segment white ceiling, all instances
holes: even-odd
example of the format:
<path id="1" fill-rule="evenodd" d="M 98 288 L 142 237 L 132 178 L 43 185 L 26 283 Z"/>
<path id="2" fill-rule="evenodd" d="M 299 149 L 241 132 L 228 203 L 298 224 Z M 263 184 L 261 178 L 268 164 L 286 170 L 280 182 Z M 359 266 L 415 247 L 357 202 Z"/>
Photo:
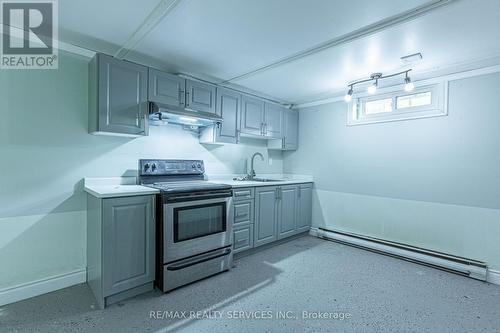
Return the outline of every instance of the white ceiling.
<path id="1" fill-rule="evenodd" d="M 142 38 L 125 58 L 142 63 L 223 81 L 228 80 L 325 42 L 353 32 L 429 2 L 428 0 L 352 0 L 348 1 L 312 0 L 179 0 L 177 5 L 166 14 L 161 21 Z M 230 82 L 280 100 L 296 103 L 308 101 L 340 93 L 349 81 L 366 77 L 375 71 L 392 72 L 404 67 L 399 57 L 421 51 L 425 60 L 412 65 L 414 75 L 432 70 L 450 69 L 454 65 L 500 57 L 500 0 L 458 0 L 413 19 L 367 36 L 344 43 L 300 59 L 277 66 Z M 127 42 L 160 2 L 159 0 L 74 0 L 59 2 L 60 37 L 62 41 L 114 55 Z"/>

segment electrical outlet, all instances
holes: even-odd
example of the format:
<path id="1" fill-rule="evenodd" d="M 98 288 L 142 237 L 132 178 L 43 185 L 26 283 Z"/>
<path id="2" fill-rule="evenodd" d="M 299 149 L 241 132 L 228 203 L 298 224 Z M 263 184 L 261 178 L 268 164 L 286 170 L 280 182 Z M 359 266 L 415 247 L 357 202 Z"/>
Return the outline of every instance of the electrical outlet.
<path id="1" fill-rule="evenodd" d="M 268 158 L 268 163 L 271 167 L 273 161 L 272 158 Z"/>

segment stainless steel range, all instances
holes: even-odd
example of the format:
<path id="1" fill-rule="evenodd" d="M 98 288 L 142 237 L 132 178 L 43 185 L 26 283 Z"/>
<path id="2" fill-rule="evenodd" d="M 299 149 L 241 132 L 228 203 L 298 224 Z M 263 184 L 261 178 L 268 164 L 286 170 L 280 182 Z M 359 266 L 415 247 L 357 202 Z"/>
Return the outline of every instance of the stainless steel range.
<path id="1" fill-rule="evenodd" d="M 156 285 L 165 292 L 214 274 L 230 269 L 233 257 L 232 250 L 232 230 L 233 224 L 232 201 L 232 190 L 230 185 L 215 183 L 204 180 L 204 165 L 202 160 L 139 160 L 139 182 L 143 185 L 159 189 L 161 193 L 157 196 L 156 208 L 157 238 L 157 254 Z"/>

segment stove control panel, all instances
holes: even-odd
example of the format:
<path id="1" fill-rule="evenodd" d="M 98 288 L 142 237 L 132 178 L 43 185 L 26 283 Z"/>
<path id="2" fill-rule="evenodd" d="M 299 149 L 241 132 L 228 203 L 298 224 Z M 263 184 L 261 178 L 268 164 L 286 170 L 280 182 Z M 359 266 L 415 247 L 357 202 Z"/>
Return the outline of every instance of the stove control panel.
<path id="1" fill-rule="evenodd" d="M 162 176 L 175 175 L 203 175 L 205 170 L 204 169 L 204 164 L 202 160 L 162 160 L 141 159 L 139 162 L 139 173 L 141 176 L 148 175 Z"/>

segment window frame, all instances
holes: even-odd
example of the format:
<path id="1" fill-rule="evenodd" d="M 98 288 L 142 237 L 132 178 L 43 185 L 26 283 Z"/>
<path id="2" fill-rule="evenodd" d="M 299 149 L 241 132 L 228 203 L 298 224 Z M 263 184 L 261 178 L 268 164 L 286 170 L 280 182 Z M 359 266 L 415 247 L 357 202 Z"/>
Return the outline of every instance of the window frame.
<path id="1" fill-rule="evenodd" d="M 413 91 L 409 92 L 404 91 L 400 86 L 388 88 L 384 88 L 382 92 L 378 94 L 372 95 L 365 93 L 352 100 L 348 106 L 348 115 L 347 126 L 387 122 L 426 118 L 431 117 L 444 116 L 448 114 L 447 105 L 448 81 L 439 83 L 416 87 Z M 431 104 L 422 106 L 397 109 L 397 98 L 426 92 L 431 92 Z M 382 112 L 368 115 L 364 113 L 366 103 L 375 100 L 389 99 L 392 99 L 392 112 Z"/>

